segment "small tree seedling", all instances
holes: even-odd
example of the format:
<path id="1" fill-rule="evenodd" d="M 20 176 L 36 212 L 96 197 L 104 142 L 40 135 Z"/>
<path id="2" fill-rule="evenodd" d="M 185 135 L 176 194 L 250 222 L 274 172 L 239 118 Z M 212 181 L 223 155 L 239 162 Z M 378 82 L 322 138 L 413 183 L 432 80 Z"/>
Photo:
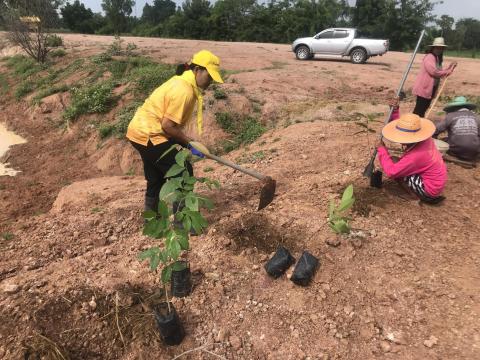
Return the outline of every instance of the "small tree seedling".
<path id="1" fill-rule="evenodd" d="M 328 219 L 328 223 L 330 227 L 335 233 L 340 234 L 346 234 L 350 233 L 351 228 L 349 222 L 351 219 L 345 216 L 345 214 L 353 205 L 355 201 L 353 190 L 353 185 L 349 185 L 344 191 L 340 202 L 337 207 L 334 200 L 330 200 Z"/>
<path id="2" fill-rule="evenodd" d="M 140 253 L 139 260 L 149 259 L 151 271 L 156 271 L 158 267 L 162 265 L 161 280 L 165 289 L 169 311 L 170 307 L 166 287 L 171 278 L 172 271 L 182 271 L 186 265 L 177 261 L 182 251 L 189 250 L 189 236 L 192 229 L 198 235 L 209 225 L 200 212 L 202 208 L 213 209 L 212 201 L 194 191 L 195 183 L 205 184 L 209 189 L 220 186 L 218 182 L 204 177 L 200 178 L 190 175 L 187 166 L 191 154 L 189 150 L 183 149 L 175 156 L 176 162 L 165 175 L 167 180 L 160 190 L 158 207 L 157 211 L 146 211 L 143 215 L 146 221 L 143 231 L 144 235 L 163 241 L 163 246 L 154 246 Z M 163 155 L 164 156 L 176 146 L 174 146 Z M 176 207 L 176 212 L 172 211 Z"/>

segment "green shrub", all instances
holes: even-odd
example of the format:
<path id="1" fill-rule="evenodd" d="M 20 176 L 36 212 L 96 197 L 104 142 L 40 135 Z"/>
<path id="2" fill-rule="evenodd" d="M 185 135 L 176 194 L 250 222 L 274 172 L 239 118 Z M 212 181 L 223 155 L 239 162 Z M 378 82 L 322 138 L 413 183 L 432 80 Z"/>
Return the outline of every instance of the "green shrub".
<path id="1" fill-rule="evenodd" d="M 58 47 L 63 45 L 63 39 L 59 36 L 55 34 L 51 34 L 53 35 L 48 35 L 46 42 L 47 47 Z"/>
<path id="2" fill-rule="evenodd" d="M 7 60 L 6 64 L 9 68 L 13 69 L 14 75 L 18 76 L 24 79 L 44 69 L 44 67 L 40 65 L 32 58 L 21 55 L 15 55 Z"/>
<path id="3" fill-rule="evenodd" d="M 54 50 L 50 52 L 50 56 L 55 58 L 56 57 L 64 57 L 66 55 L 66 51 L 62 49 L 58 49 Z"/>
<path id="4" fill-rule="evenodd" d="M 226 93 L 223 89 L 219 88 L 216 88 L 214 91 L 214 98 L 218 100 L 226 99 L 227 98 L 227 94 Z"/>
<path id="5" fill-rule="evenodd" d="M 215 113 L 216 120 L 223 130 L 233 136 L 232 140 L 223 142 L 223 147 L 226 152 L 232 151 L 242 145 L 253 143 L 258 138 L 267 130 L 256 118 L 247 115 L 233 114 L 227 112 Z"/>
<path id="6" fill-rule="evenodd" d="M 14 95 L 17 100 L 21 99 L 21 98 L 30 93 L 34 90 L 34 83 L 31 81 L 25 80 L 19 84 L 15 90 L 15 91 Z"/>
<path id="7" fill-rule="evenodd" d="M 112 94 L 113 85 L 110 81 L 105 83 L 97 84 L 84 88 L 78 88 L 74 87 L 71 91 L 72 95 L 71 103 L 64 113 L 64 118 L 67 120 L 74 120 L 80 115 L 88 113 L 106 113 L 114 105 L 115 100 Z"/>
<path id="8" fill-rule="evenodd" d="M 332 230 L 336 233 L 341 234 L 346 233 L 350 233 L 351 228 L 349 222 L 350 218 L 345 216 L 345 214 L 353 205 L 355 201 L 353 189 L 353 185 L 349 185 L 344 191 L 340 202 L 337 207 L 335 203 L 332 199 L 329 206 L 328 219 L 328 224 Z"/>
<path id="9" fill-rule="evenodd" d="M 116 79 L 121 79 L 125 74 L 129 65 L 130 64 L 126 61 L 122 60 L 114 60 L 110 62 L 109 62 L 107 66 L 108 71 L 111 73 L 113 78 Z"/>
<path id="10" fill-rule="evenodd" d="M 115 125 L 111 124 L 101 124 L 98 130 L 99 130 L 99 134 L 101 139 L 104 139 L 110 136 L 111 136 L 115 129 Z"/>
<path id="11" fill-rule="evenodd" d="M 153 64 L 145 66 L 139 67 L 133 70 L 132 69 L 131 77 L 135 85 L 135 90 L 138 95 L 142 95 L 147 96 L 151 94 L 155 89 L 175 74 L 175 70 L 172 65 L 160 64 Z"/>
<path id="12" fill-rule="evenodd" d="M 47 97 L 56 93 L 69 91 L 70 87 L 64 84 L 62 85 L 54 86 L 46 88 L 41 90 L 36 94 L 32 100 L 33 105 L 34 104 L 39 104 L 43 98 Z"/>

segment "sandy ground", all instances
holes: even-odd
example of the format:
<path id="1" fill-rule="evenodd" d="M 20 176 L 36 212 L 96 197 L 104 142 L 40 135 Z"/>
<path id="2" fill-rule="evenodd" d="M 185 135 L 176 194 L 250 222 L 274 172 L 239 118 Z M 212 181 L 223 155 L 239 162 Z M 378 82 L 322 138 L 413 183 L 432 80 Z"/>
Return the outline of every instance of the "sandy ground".
<path id="1" fill-rule="evenodd" d="M 448 164 L 449 180 L 445 193 L 447 200 L 435 208 L 410 200 L 389 180 L 381 190 L 371 188 L 361 174 L 368 160 L 375 134 L 366 135 L 364 113 L 379 120 L 371 125 L 378 131 L 391 97 L 408 62 L 409 54 L 390 52 L 363 65 L 353 65 L 346 61 L 318 60 L 298 62 L 287 45 L 132 38 L 125 38 L 126 42 L 134 42 L 145 55 L 170 63 L 187 61 L 195 51 L 206 48 L 217 54 L 230 74 L 224 88 L 229 98 L 210 104 L 207 97 L 205 144 L 213 145 L 223 134 L 213 121 L 215 111 L 233 111 L 258 114 L 270 130 L 248 148 L 236 150 L 226 157 L 274 177 L 278 182 L 276 198 L 264 211 L 254 212 L 260 189 L 256 180 L 207 160 L 195 165 L 198 174 L 211 167 L 208 176 L 219 179 L 223 189 L 215 191 L 202 190 L 216 201 L 216 208 L 206 216 L 211 224 L 206 234 L 192 238 L 192 249 L 188 255 L 192 268 L 195 288 L 188 298 L 174 300 L 188 335 L 180 346 L 167 348 L 159 341 L 148 306 L 159 285 L 157 276 L 136 259 L 139 252 L 153 242 L 141 234 L 141 213 L 144 184 L 137 155 L 125 141 L 114 139 L 102 143 L 84 118 L 64 133 L 50 121 L 61 113 L 66 94 L 56 95 L 39 109 L 1 98 L 2 122 L 29 141 L 10 150 L 10 163 L 22 171 L 16 178 L 0 177 L 1 231 L 13 234 L 13 238 L 0 238 L 0 359 L 35 358 L 59 350 L 73 359 L 171 359 L 180 353 L 202 346 L 216 356 L 199 349 L 182 357 L 192 359 L 353 359 L 480 359 L 479 296 L 479 171 Z M 297 259 L 305 248 L 319 258 L 321 264 L 310 286 L 304 288 L 296 286 L 285 276 L 273 281 L 262 268 L 279 243 L 289 248 Z M 356 235 L 336 238 L 326 224 L 327 203 L 353 182 L 357 199 L 352 216 Z M 455 59 L 460 63 L 444 92 L 448 95 L 479 96 L 478 84 L 480 72 L 479 60 Z M 112 37 L 64 35 L 70 58 L 83 57 L 102 51 L 112 42 Z M 408 94 L 421 60 L 419 56 L 405 87 Z M 414 100 L 410 95 L 401 107 L 402 111 L 412 110 Z M 132 168 L 138 176 L 124 176 Z"/>

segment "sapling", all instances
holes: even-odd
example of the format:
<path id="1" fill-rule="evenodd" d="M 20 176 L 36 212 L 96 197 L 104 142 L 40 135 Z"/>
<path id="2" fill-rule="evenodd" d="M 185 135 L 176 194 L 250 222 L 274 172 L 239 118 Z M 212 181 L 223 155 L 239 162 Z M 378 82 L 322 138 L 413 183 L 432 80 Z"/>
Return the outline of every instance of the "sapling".
<path id="1" fill-rule="evenodd" d="M 351 228 L 349 222 L 351 219 L 345 216 L 345 214 L 353 205 L 355 201 L 353 194 L 353 185 L 349 185 L 344 191 L 340 202 L 337 207 L 334 200 L 330 200 L 329 210 L 328 223 L 331 229 L 337 234 L 350 233 Z"/>
<path id="2" fill-rule="evenodd" d="M 141 260 L 149 259 L 151 271 L 155 271 L 162 263 L 161 280 L 164 286 L 169 313 L 170 309 L 166 285 L 171 279 L 172 271 L 180 271 L 186 268 L 186 264 L 177 261 L 182 251 L 189 250 L 189 235 L 192 230 L 199 235 L 209 225 L 200 212 L 202 208 L 213 209 L 212 201 L 193 191 L 196 183 L 202 183 L 210 189 L 214 187 L 219 188 L 219 182 L 206 178 L 198 178 L 189 174 L 187 164 L 191 155 L 190 150 L 182 149 L 175 157 L 176 162 L 165 175 L 167 180 L 160 190 L 158 207 L 157 211 L 146 211 L 143 215 L 146 221 L 143 230 L 143 234 L 153 238 L 163 240 L 163 246 L 154 246 L 138 254 Z M 176 212 L 174 212 L 174 202 Z"/>

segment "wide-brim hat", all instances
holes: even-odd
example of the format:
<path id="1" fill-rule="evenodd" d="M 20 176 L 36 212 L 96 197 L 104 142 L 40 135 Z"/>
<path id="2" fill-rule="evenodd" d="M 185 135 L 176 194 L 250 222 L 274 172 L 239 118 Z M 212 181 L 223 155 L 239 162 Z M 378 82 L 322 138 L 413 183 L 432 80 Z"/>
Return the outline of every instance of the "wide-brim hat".
<path id="1" fill-rule="evenodd" d="M 222 83 L 224 82 L 220 74 L 220 59 L 208 50 L 201 50 L 193 55 L 191 62 L 192 63 L 200 66 L 206 68 L 208 72 L 212 79 L 218 83 Z"/>
<path id="2" fill-rule="evenodd" d="M 431 137 L 434 133 L 436 129 L 435 125 L 430 120 L 422 118 L 415 114 L 408 113 L 401 116 L 400 118 L 389 123 L 382 129 L 382 133 L 383 137 L 392 142 L 404 144 L 418 143 Z"/>
<path id="3" fill-rule="evenodd" d="M 444 38 L 442 37 L 439 37 L 435 38 L 432 44 L 431 44 L 427 46 L 434 47 L 448 47 L 445 43 Z"/>
<path id="4" fill-rule="evenodd" d="M 467 101 L 466 97 L 462 96 L 458 96 L 460 97 L 456 97 L 453 101 L 449 103 L 444 107 L 444 111 L 446 112 L 450 112 L 455 109 L 462 108 L 466 108 L 470 110 L 472 110 L 476 108 L 476 104 L 471 103 Z"/>

